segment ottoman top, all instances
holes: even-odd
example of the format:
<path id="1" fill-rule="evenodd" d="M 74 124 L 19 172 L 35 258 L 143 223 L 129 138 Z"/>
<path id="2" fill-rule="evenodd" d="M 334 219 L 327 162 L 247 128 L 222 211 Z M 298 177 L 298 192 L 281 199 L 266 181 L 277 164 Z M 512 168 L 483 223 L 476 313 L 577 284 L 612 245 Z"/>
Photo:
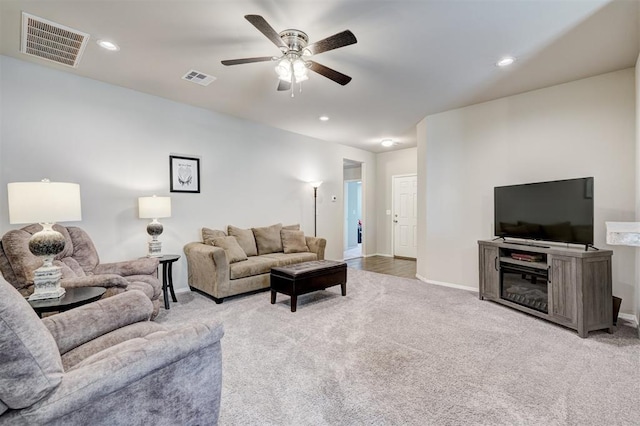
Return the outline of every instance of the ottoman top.
<path id="1" fill-rule="evenodd" d="M 303 274 L 325 270 L 329 270 L 342 267 L 346 268 L 346 263 L 341 261 L 325 260 L 320 260 L 316 261 L 312 261 L 289 265 L 288 266 L 276 267 L 271 268 L 271 272 L 276 272 L 282 275 L 297 276 Z"/>

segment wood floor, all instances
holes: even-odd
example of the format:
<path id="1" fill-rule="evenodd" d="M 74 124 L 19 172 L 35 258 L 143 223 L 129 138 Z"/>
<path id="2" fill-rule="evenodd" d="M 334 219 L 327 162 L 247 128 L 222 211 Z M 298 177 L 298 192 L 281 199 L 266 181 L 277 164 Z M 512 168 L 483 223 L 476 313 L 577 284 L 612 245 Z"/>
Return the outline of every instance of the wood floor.
<path id="1" fill-rule="evenodd" d="M 416 278 L 416 260 L 379 256 L 372 256 L 370 257 L 363 257 L 346 260 L 347 266 L 351 268 L 369 271 L 406 278 Z"/>

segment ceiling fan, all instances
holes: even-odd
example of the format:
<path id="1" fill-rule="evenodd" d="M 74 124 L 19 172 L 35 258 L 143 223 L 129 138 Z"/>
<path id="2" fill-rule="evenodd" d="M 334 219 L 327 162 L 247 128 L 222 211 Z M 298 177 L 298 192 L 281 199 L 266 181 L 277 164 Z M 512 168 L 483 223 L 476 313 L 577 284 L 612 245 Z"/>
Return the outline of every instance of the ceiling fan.
<path id="1" fill-rule="evenodd" d="M 342 85 L 348 84 L 352 78 L 337 71 L 309 59 L 313 55 L 357 43 L 357 39 L 351 31 L 347 30 L 333 35 L 317 42 L 310 44 L 307 34 L 297 29 L 288 29 L 277 33 L 261 15 L 245 15 L 245 18 L 281 50 L 282 56 L 269 56 L 227 60 L 220 61 L 227 66 L 257 62 L 278 61 L 275 69 L 279 79 L 278 91 L 285 91 L 290 90 L 293 98 L 293 86 L 298 82 L 301 91 L 301 83 L 308 79 L 308 70 L 313 71 Z"/>

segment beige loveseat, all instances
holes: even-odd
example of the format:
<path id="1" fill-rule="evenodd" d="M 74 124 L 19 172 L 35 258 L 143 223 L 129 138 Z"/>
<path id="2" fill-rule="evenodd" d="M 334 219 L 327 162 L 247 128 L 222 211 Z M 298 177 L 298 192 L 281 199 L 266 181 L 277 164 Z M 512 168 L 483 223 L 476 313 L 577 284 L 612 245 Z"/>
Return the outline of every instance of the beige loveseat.
<path id="1" fill-rule="evenodd" d="M 267 227 L 246 229 L 228 226 L 227 232 L 202 227 L 202 242 L 190 242 L 184 248 L 188 266 L 188 281 L 190 288 L 205 293 L 213 298 L 216 303 L 221 303 L 225 297 L 266 289 L 270 287 L 270 271 L 272 267 L 289 265 L 309 261 L 324 259 L 326 240 L 322 238 L 304 236 L 298 225 L 284 226 L 278 224 Z"/>

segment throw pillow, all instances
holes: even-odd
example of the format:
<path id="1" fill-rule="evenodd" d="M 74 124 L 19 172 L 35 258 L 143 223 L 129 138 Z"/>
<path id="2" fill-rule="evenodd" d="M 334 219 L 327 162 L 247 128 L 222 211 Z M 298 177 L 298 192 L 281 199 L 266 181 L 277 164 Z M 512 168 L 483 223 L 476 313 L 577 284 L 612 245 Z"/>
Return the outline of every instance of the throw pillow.
<path id="1" fill-rule="evenodd" d="M 229 264 L 247 260 L 247 255 L 238 243 L 234 236 L 225 236 L 221 237 L 214 238 L 212 242 L 214 246 L 219 247 L 225 250 Z"/>
<path id="2" fill-rule="evenodd" d="M 283 226 L 282 229 L 284 230 L 293 230 L 297 231 L 300 230 L 300 225 L 298 224 L 294 224 L 292 225 Z"/>
<path id="3" fill-rule="evenodd" d="M 279 223 L 268 227 L 252 228 L 257 246 L 258 254 L 261 255 L 272 253 L 283 252 L 283 247 L 280 232 L 282 228 L 282 224 Z"/>
<path id="4" fill-rule="evenodd" d="M 220 230 L 215 230 L 204 227 L 203 227 L 201 232 L 202 234 L 202 239 L 204 244 L 207 244 L 212 245 L 213 243 L 213 239 L 216 238 L 228 236 L 227 235 L 224 231 Z"/>
<path id="5" fill-rule="evenodd" d="M 258 252 L 254 235 L 251 229 L 243 229 L 228 225 L 228 235 L 236 238 L 238 243 L 243 250 L 247 256 L 257 256 Z"/>
<path id="6" fill-rule="evenodd" d="M 306 244 L 305 236 L 303 231 L 293 230 L 287 230 L 283 229 L 281 232 L 281 237 L 283 245 L 283 249 L 285 254 L 292 253 L 309 252 L 309 248 Z"/>

